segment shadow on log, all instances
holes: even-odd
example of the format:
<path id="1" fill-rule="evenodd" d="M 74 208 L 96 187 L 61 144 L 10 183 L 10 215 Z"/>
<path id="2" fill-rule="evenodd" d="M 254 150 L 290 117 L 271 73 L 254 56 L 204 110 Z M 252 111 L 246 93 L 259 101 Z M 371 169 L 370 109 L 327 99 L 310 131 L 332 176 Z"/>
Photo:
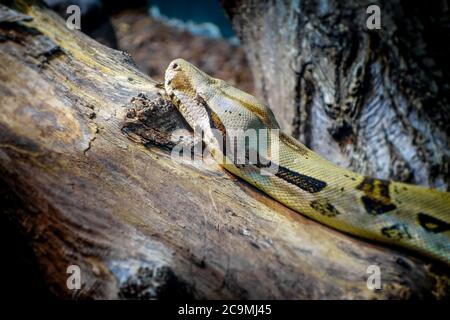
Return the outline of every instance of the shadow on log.
<path id="1" fill-rule="evenodd" d="M 8 6 L 0 5 L 0 175 L 2 182 L 2 217 L 18 228 L 28 247 L 39 273 L 50 293 L 59 297 L 86 298 L 220 298 L 249 299 L 298 298 L 307 299 L 449 297 L 447 270 L 427 261 L 352 238 L 315 223 L 288 209 L 223 171 L 214 163 L 197 164 L 175 162 L 170 158 L 171 135 L 174 130 L 187 128 L 156 82 L 138 71 L 127 54 L 104 47 L 81 33 L 68 30 L 62 20 L 52 12 L 33 2 L 16 1 Z M 366 286 L 368 265 L 379 265 L 382 273 L 382 289 L 373 291 Z M 82 286 L 80 290 L 69 290 L 66 284 L 70 264 L 80 266 Z"/>

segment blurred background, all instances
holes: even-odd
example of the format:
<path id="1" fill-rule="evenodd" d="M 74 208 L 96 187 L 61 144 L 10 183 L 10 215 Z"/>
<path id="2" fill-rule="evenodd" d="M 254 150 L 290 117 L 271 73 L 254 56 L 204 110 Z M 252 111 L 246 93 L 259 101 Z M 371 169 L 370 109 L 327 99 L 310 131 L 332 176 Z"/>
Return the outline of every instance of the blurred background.
<path id="1" fill-rule="evenodd" d="M 66 8 L 73 3 L 81 8 L 81 30 L 104 45 L 130 53 L 139 68 L 156 80 L 162 81 L 165 68 L 173 58 L 184 58 L 208 73 L 224 80 L 248 92 L 253 93 L 253 79 L 243 52 L 221 5 L 219 0 L 206 1 L 202 0 L 175 0 L 171 1 L 159 0 L 135 0 L 123 1 L 89 0 L 45 0 L 45 2 L 63 17 L 67 17 Z"/>

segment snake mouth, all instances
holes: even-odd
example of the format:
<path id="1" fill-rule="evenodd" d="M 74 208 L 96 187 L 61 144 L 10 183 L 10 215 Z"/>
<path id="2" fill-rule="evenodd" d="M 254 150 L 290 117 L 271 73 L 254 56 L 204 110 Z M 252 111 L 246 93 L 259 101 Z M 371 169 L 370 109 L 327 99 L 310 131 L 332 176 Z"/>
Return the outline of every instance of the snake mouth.
<path id="1" fill-rule="evenodd" d="M 169 70 L 169 68 L 168 68 L 165 73 L 165 76 L 164 81 L 162 84 L 168 95 L 170 96 L 171 93 L 173 93 L 173 87 L 171 86 L 173 79 L 175 75 L 173 71 Z"/>
<path id="2" fill-rule="evenodd" d="M 176 70 L 169 67 L 166 71 L 165 76 L 164 83 L 163 83 L 166 93 L 171 100 L 173 105 L 181 112 L 184 110 L 180 110 L 181 105 L 182 105 L 180 100 L 182 96 L 186 95 L 187 91 L 186 90 L 186 83 L 187 79 L 180 73 Z"/>

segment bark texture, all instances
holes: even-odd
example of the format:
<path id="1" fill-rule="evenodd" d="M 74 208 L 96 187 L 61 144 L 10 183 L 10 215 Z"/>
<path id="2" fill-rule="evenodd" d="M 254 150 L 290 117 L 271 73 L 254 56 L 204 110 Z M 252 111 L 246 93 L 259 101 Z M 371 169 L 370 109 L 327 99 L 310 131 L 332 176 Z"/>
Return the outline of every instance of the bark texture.
<path id="1" fill-rule="evenodd" d="M 450 103 L 450 46 L 449 1 L 425 2 L 413 3 L 409 1 L 339 1 L 331 0 L 271 1 L 238 0 L 222 2 L 239 36 L 253 71 L 256 86 L 261 98 L 270 104 L 285 131 L 293 135 L 312 149 L 331 161 L 366 175 L 395 180 L 448 190 L 450 185 Z M 369 15 L 365 11 L 370 4 L 377 4 L 381 10 L 381 30 L 369 30 L 365 24 Z"/>
<path id="2" fill-rule="evenodd" d="M 449 296 L 448 270 L 420 258 L 352 238 L 315 223 L 288 209 L 223 171 L 214 162 L 199 164 L 173 162 L 169 154 L 175 143 L 169 139 L 174 130 L 187 128 L 157 83 L 139 71 L 127 54 L 104 47 L 81 33 L 67 29 L 63 21 L 50 11 L 31 1 L 14 1 L 0 6 L 0 163 L 2 218 L 23 240 L 10 239 L 36 268 L 36 276 L 53 296 L 78 298 L 272 298 L 445 298 Z M 377 264 L 382 270 L 382 289 L 373 291 L 367 288 L 367 266 Z M 81 270 L 81 290 L 69 290 L 66 285 L 68 265 L 78 265 Z"/>

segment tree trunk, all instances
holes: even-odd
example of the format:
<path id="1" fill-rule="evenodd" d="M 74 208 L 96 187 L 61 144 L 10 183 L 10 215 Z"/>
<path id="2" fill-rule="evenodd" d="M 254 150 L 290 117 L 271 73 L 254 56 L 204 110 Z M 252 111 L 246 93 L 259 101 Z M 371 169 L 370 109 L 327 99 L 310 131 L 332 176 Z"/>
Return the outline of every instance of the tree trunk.
<path id="1" fill-rule="evenodd" d="M 224 0 L 223 4 L 241 41 L 251 66 L 260 98 L 268 102 L 278 118 L 283 129 L 332 162 L 369 176 L 395 180 L 448 190 L 450 186 L 450 103 L 450 46 L 449 1 L 411 3 L 407 1 L 342 1 L 324 0 L 288 1 Z M 377 4 L 381 10 L 381 30 L 369 30 L 365 24 L 369 15 L 365 11 L 370 4 Z"/>
<path id="2" fill-rule="evenodd" d="M 430 297 L 444 298 L 449 296 L 449 280 L 446 267 L 432 265 L 429 261 L 352 238 L 315 223 L 274 201 L 222 170 L 214 163 L 195 164 L 174 162 L 169 153 L 174 144 L 170 138 L 175 129 L 186 129 L 185 124 L 156 82 L 138 71 L 127 54 L 104 47 L 81 33 L 67 29 L 63 21 L 52 12 L 31 1 L 17 1 L 0 6 L 0 163 L 2 219 L 21 236 L 22 242 L 10 237 L 8 246 L 17 246 L 37 268 L 37 276 L 53 296 L 79 298 L 264 298 L 391 298 Z M 372 264 L 381 268 L 382 289 L 372 291 L 367 286 L 367 269 Z M 69 265 L 79 266 L 81 273 L 81 289 L 67 287 Z"/>

